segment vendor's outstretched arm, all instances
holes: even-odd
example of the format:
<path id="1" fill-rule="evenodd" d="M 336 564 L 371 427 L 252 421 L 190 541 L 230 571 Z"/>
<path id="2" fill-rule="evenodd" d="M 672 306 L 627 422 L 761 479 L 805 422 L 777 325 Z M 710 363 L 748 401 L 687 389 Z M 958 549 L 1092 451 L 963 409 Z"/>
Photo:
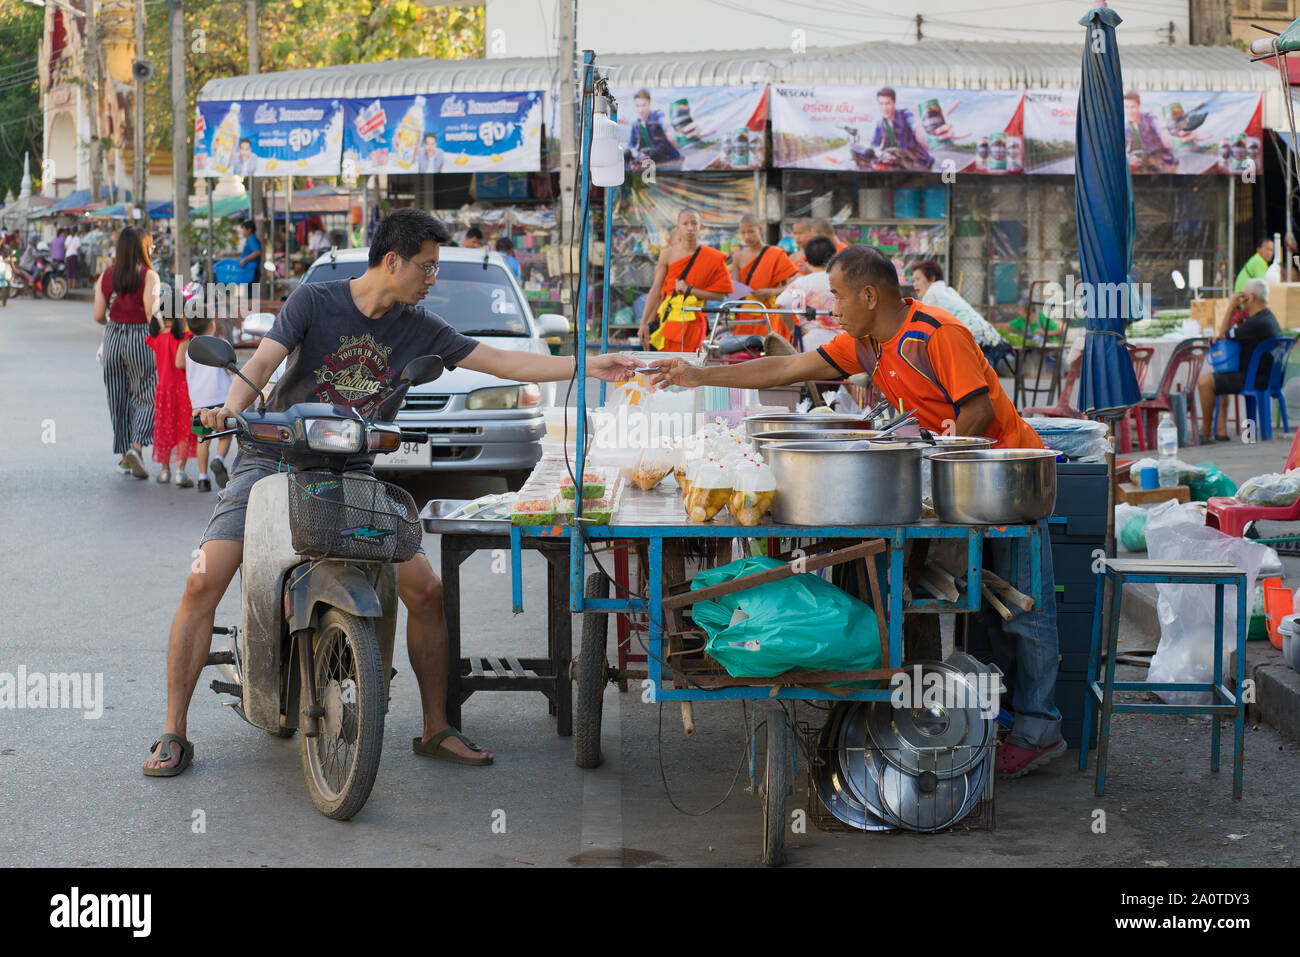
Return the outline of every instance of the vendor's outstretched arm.
<path id="1" fill-rule="evenodd" d="M 571 378 L 575 369 L 575 357 L 543 355 L 529 352 L 496 349 L 481 343 L 458 365 L 465 368 L 494 375 L 500 378 L 526 382 L 562 381 Z M 633 376 L 636 363 L 629 355 L 607 354 L 590 357 L 586 364 L 586 373 L 592 377 L 611 382 L 625 381 Z"/>
<path id="2" fill-rule="evenodd" d="M 652 378 L 655 386 L 674 385 L 692 387 L 708 385 L 725 387 L 758 389 L 775 387 L 809 380 L 842 378 L 842 373 L 816 351 L 794 355 L 767 357 L 729 365 L 702 367 L 693 366 L 681 359 L 661 360 L 654 363 L 658 371 Z"/>

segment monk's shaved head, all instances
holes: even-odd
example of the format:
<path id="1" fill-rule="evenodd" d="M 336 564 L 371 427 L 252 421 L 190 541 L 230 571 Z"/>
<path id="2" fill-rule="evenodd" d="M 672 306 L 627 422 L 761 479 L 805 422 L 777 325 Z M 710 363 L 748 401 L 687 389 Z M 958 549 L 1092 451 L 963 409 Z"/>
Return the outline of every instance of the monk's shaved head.
<path id="1" fill-rule="evenodd" d="M 693 216 L 698 220 L 701 218 L 699 212 L 693 209 L 688 208 L 682 210 L 677 217 L 677 223 L 681 224 L 684 218 Z"/>
<path id="2" fill-rule="evenodd" d="M 814 235 L 824 236 L 828 238 L 835 239 L 836 235 L 829 220 L 825 219 L 818 219 L 811 222 L 811 230 Z"/>
<path id="3" fill-rule="evenodd" d="M 748 226 L 759 227 L 760 225 L 757 218 L 752 215 L 745 215 L 740 219 L 739 224 L 740 227 L 744 227 Z"/>

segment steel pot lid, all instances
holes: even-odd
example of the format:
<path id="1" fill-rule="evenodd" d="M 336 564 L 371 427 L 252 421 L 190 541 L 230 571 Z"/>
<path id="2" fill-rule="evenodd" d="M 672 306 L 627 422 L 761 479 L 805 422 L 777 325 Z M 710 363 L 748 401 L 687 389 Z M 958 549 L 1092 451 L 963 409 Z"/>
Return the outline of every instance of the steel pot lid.
<path id="1" fill-rule="evenodd" d="M 1048 449 L 988 449 L 959 450 L 936 452 L 930 457 L 936 461 L 951 462 L 1019 461 L 1045 459 L 1055 460 L 1059 453 Z"/>
<path id="2" fill-rule="evenodd" d="M 986 718 L 981 714 L 979 688 L 957 668 L 938 662 L 915 662 L 904 671 L 914 677 L 919 666 L 921 684 L 916 693 L 925 694 L 929 674 L 939 674 L 941 685 L 925 697 L 936 694 L 940 701 L 929 706 L 897 708 L 890 702 L 873 702 L 867 716 L 868 733 L 886 762 L 910 774 L 933 773 L 944 780 L 965 774 L 980 761 L 993 732 L 993 716 Z"/>
<path id="3" fill-rule="evenodd" d="M 770 413 L 748 417 L 744 420 L 746 433 L 751 436 L 767 431 L 805 427 L 824 429 L 871 429 L 871 421 L 861 416 L 842 415 L 831 413 L 792 413 Z"/>
<path id="4" fill-rule="evenodd" d="M 958 821 L 966 811 L 970 788 L 970 783 L 965 775 L 943 779 L 929 772 L 914 776 L 902 771 L 890 764 L 886 764 L 883 771 L 880 790 L 886 809 L 904 828 L 925 832 L 940 830 Z"/>
<path id="5" fill-rule="evenodd" d="M 824 807 L 839 820 L 857 829 L 874 831 L 893 830 L 894 825 L 872 813 L 854 794 L 848 784 L 844 770 L 841 766 L 838 743 L 842 718 L 849 708 L 844 706 L 838 706 L 822 730 L 813 763 L 813 784 Z"/>

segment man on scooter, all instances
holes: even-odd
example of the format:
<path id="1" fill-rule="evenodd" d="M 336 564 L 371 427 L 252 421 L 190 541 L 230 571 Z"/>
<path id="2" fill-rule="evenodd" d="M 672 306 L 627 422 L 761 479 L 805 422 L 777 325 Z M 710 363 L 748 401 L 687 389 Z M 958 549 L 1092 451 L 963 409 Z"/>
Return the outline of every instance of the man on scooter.
<path id="1" fill-rule="evenodd" d="M 302 285 L 288 298 L 274 325 L 242 371 L 260 389 L 286 357 L 286 369 L 268 398 L 267 409 L 278 412 L 296 403 L 314 401 L 352 406 L 370 415 L 408 362 L 421 355 L 440 354 L 448 368 L 459 366 L 520 382 L 564 381 L 574 374 L 574 358 L 495 349 L 463 335 L 418 305 L 435 283 L 440 247 L 452 238 L 443 223 L 422 210 L 398 209 L 377 225 L 369 252 L 369 268 L 360 278 Z M 241 451 L 240 460 L 220 495 L 171 627 L 168 660 L 168 698 L 162 739 L 143 767 L 148 776 L 175 776 L 187 768 L 195 750 L 186 737 L 188 705 L 209 652 L 215 611 L 242 559 L 245 515 L 250 488 L 261 478 L 276 471 L 278 463 L 251 446 Z M 490 765 L 492 752 L 476 745 L 446 721 L 446 691 L 450 665 L 441 583 L 423 551 L 398 567 L 398 595 L 408 611 L 407 640 L 410 661 L 420 689 L 424 731 L 413 747 L 418 754 L 464 764 Z M 234 379 L 224 407 L 200 412 L 203 426 L 220 430 L 226 418 L 249 408 L 256 396 L 241 380 Z M 629 356 L 602 355 L 587 362 L 588 375 L 617 383 L 632 377 L 635 363 Z"/>

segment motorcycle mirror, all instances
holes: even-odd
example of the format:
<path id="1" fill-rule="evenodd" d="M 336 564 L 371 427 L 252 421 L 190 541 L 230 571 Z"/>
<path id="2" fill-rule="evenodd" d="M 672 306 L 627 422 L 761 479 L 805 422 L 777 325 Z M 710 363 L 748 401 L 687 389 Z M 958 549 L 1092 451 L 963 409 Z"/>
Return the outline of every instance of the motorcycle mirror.
<path id="1" fill-rule="evenodd" d="M 401 380 L 412 385 L 419 385 L 436 380 L 443 373 L 445 368 L 443 359 L 436 355 L 426 355 L 415 358 L 408 363 L 401 375 Z"/>
<path id="2" fill-rule="evenodd" d="M 219 368 L 228 368 L 236 363 L 236 357 L 233 347 L 227 340 L 215 336 L 206 335 L 196 337 L 189 343 L 188 354 L 196 363 Z"/>

